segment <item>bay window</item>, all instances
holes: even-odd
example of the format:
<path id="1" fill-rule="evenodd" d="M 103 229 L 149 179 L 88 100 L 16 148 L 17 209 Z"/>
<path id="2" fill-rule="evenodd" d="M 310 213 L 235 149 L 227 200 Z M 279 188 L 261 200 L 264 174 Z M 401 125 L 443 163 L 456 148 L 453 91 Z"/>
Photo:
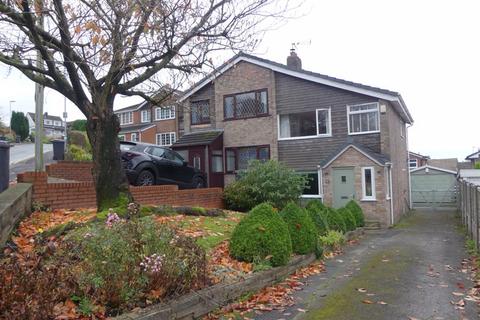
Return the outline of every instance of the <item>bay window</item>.
<path id="1" fill-rule="evenodd" d="M 238 119 L 262 116 L 268 114 L 268 106 L 267 89 L 253 91 L 252 92 L 240 93 L 232 95 L 226 95 L 224 98 L 224 119 Z"/>
<path id="2" fill-rule="evenodd" d="M 311 111 L 281 115 L 279 117 L 279 139 L 292 139 L 309 138 L 325 136 L 331 136 L 331 112 L 330 108 L 322 108 Z"/>
<path id="3" fill-rule="evenodd" d="M 201 124 L 206 124 L 210 123 L 210 115 L 209 100 L 204 100 L 200 101 L 196 101 L 191 103 L 191 123 L 192 125 Z"/>
<path id="4" fill-rule="evenodd" d="M 226 148 L 226 173 L 232 173 L 238 170 L 244 170 L 248 168 L 248 165 L 251 160 L 258 160 L 265 161 L 270 158 L 270 151 L 269 146 L 252 146 L 250 147 Z"/>
<path id="5" fill-rule="evenodd" d="M 379 119 L 379 108 L 378 103 L 368 103 L 364 104 L 354 105 L 347 106 L 348 126 L 349 134 L 355 134 L 370 133 L 379 132 L 380 128 Z"/>

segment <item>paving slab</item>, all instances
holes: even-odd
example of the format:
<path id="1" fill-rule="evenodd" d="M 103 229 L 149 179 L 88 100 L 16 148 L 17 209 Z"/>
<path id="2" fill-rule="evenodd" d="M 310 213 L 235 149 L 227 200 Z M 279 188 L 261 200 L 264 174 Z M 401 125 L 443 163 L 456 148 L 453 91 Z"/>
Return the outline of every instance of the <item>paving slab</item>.
<path id="1" fill-rule="evenodd" d="M 255 316 L 254 319 L 275 320 L 283 319 L 340 320 L 429 319 L 434 320 L 479 319 L 478 308 L 473 302 L 467 301 L 464 311 L 456 309 L 454 304 L 463 298 L 458 294 L 466 294 L 465 288 L 472 287 L 472 282 L 460 263 L 467 255 L 464 248 L 465 238 L 459 227 L 459 219 L 453 210 L 421 210 L 406 218 L 395 228 L 375 234 L 368 234 L 361 239 L 360 244 L 347 247 L 345 254 L 326 261 L 326 272 L 309 278 L 303 290 L 294 295 L 297 304 L 283 311 L 275 311 Z"/>

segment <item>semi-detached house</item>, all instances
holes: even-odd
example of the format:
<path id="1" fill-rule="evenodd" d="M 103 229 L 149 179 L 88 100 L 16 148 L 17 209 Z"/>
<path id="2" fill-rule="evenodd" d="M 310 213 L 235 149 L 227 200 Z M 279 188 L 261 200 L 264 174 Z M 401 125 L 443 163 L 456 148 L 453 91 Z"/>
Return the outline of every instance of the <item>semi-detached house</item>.
<path id="1" fill-rule="evenodd" d="M 395 92 L 335 78 L 302 69 L 300 57 L 292 50 L 285 65 L 243 53 L 238 54 L 187 91 L 180 99 L 184 106 L 184 134 L 171 146 L 195 166 L 207 172 L 209 186 L 223 186 L 234 181 L 236 172 L 246 168 L 250 159 L 276 159 L 310 178 L 309 186 L 304 190 L 303 198 L 321 198 L 327 204 L 338 208 L 351 199 L 357 200 L 366 212 L 367 219 L 377 221 L 385 226 L 393 224 L 410 207 L 407 137 L 406 127 L 414 122 L 400 94 Z"/>

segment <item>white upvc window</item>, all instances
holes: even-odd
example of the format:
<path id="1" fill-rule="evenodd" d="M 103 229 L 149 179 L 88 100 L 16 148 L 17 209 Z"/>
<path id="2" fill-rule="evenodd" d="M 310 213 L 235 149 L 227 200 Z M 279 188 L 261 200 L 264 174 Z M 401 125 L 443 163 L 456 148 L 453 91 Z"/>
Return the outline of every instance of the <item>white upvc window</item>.
<path id="1" fill-rule="evenodd" d="M 298 172 L 301 174 L 306 175 L 307 179 L 308 179 L 307 184 L 304 189 L 301 196 L 303 198 L 323 198 L 323 190 L 322 177 L 322 173 L 321 169 L 320 169 L 316 171 L 306 172 Z"/>
<path id="2" fill-rule="evenodd" d="M 375 174 L 374 167 L 362 167 L 362 201 L 375 201 L 376 199 L 375 184 Z"/>
<path id="3" fill-rule="evenodd" d="M 391 174 L 392 174 L 391 165 L 385 167 L 385 174 L 386 192 L 386 199 L 390 201 L 392 193 L 391 188 L 392 187 Z"/>
<path id="4" fill-rule="evenodd" d="M 156 134 L 156 144 L 162 146 L 171 146 L 176 140 L 176 136 L 175 132 L 168 132 L 166 133 L 162 133 Z"/>
<path id="5" fill-rule="evenodd" d="M 360 134 L 375 133 L 380 131 L 380 121 L 379 104 L 375 102 L 376 103 L 369 103 L 354 105 L 348 105 L 347 109 L 348 131 L 350 135 Z"/>
<path id="6" fill-rule="evenodd" d="M 133 123 L 133 112 L 122 112 L 124 113 L 119 113 L 120 124 L 122 125 L 131 124 Z"/>
<path id="7" fill-rule="evenodd" d="M 131 133 L 131 139 L 129 139 L 133 142 L 138 142 L 138 134 L 136 133 Z"/>
<path id="8" fill-rule="evenodd" d="M 125 141 L 125 135 L 123 134 L 119 135 L 118 136 L 119 140 L 121 141 Z"/>
<path id="9" fill-rule="evenodd" d="M 418 167 L 418 163 L 417 159 L 410 159 L 409 162 L 409 167 L 410 169 L 414 169 Z"/>
<path id="10" fill-rule="evenodd" d="M 45 119 L 44 122 L 45 125 L 52 125 L 52 121 L 47 119 Z"/>
<path id="11" fill-rule="evenodd" d="M 142 123 L 146 123 L 151 122 L 151 111 L 149 110 L 142 110 L 141 113 L 141 121 Z"/>
<path id="12" fill-rule="evenodd" d="M 313 111 L 287 114 L 278 116 L 279 140 L 290 140 L 312 138 L 330 136 L 332 135 L 331 128 L 332 128 L 331 121 L 331 108 L 320 108 Z"/>
<path id="13" fill-rule="evenodd" d="M 175 119 L 175 106 L 170 106 L 168 107 L 159 107 L 155 108 L 155 120 L 162 120 Z"/>
<path id="14" fill-rule="evenodd" d="M 405 131 L 406 129 L 405 124 L 402 120 L 401 122 L 400 129 L 400 134 L 401 138 L 405 138 Z"/>

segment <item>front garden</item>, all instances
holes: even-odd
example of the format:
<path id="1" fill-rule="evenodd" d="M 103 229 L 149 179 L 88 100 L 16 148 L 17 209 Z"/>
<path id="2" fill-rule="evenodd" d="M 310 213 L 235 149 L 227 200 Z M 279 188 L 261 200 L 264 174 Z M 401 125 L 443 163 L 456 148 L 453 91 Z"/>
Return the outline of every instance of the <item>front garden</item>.
<path id="1" fill-rule="evenodd" d="M 135 204 L 98 213 L 92 210 L 80 211 L 37 211 L 21 223 L 5 249 L 0 260 L 0 313 L 9 319 L 76 319 L 105 318 L 170 300 L 196 290 L 223 283 L 233 283 L 250 275 L 288 264 L 294 256 L 315 254 L 319 258 L 337 253 L 345 241 L 344 233 L 363 225 L 363 213 L 355 201 L 340 209 L 327 208 L 318 200 L 310 201 L 304 209 L 297 204 L 298 197 L 292 190 L 292 179 L 302 183 L 292 172 L 276 163 L 253 163 L 250 171 L 258 177 L 270 173 L 269 183 L 275 184 L 276 175 L 289 189 L 285 193 L 279 183 L 275 193 L 273 187 L 264 186 L 272 192 L 262 192 L 251 178 L 246 188 L 241 178 L 226 191 L 227 202 L 233 203 L 228 194 L 234 189 L 237 199 L 255 198 L 255 202 L 236 202 L 237 208 L 243 207 L 248 213 L 234 211 L 188 207 L 140 207 Z M 244 299 L 240 302 L 210 315 L 209 318 L 219 318 L 219 313 L 244 312 L 252 309 L 267 310 L 277 303 L 279 305 L 291 303 L 287 294 L 298 286 L 298 279 L 323 270 L 321 262 L 300 271 L 283 282 Z M 255 195 L 255 190 L 260 190 L 261 195 Z M 294 190 L 302 190 L 293 186 Z"/>

